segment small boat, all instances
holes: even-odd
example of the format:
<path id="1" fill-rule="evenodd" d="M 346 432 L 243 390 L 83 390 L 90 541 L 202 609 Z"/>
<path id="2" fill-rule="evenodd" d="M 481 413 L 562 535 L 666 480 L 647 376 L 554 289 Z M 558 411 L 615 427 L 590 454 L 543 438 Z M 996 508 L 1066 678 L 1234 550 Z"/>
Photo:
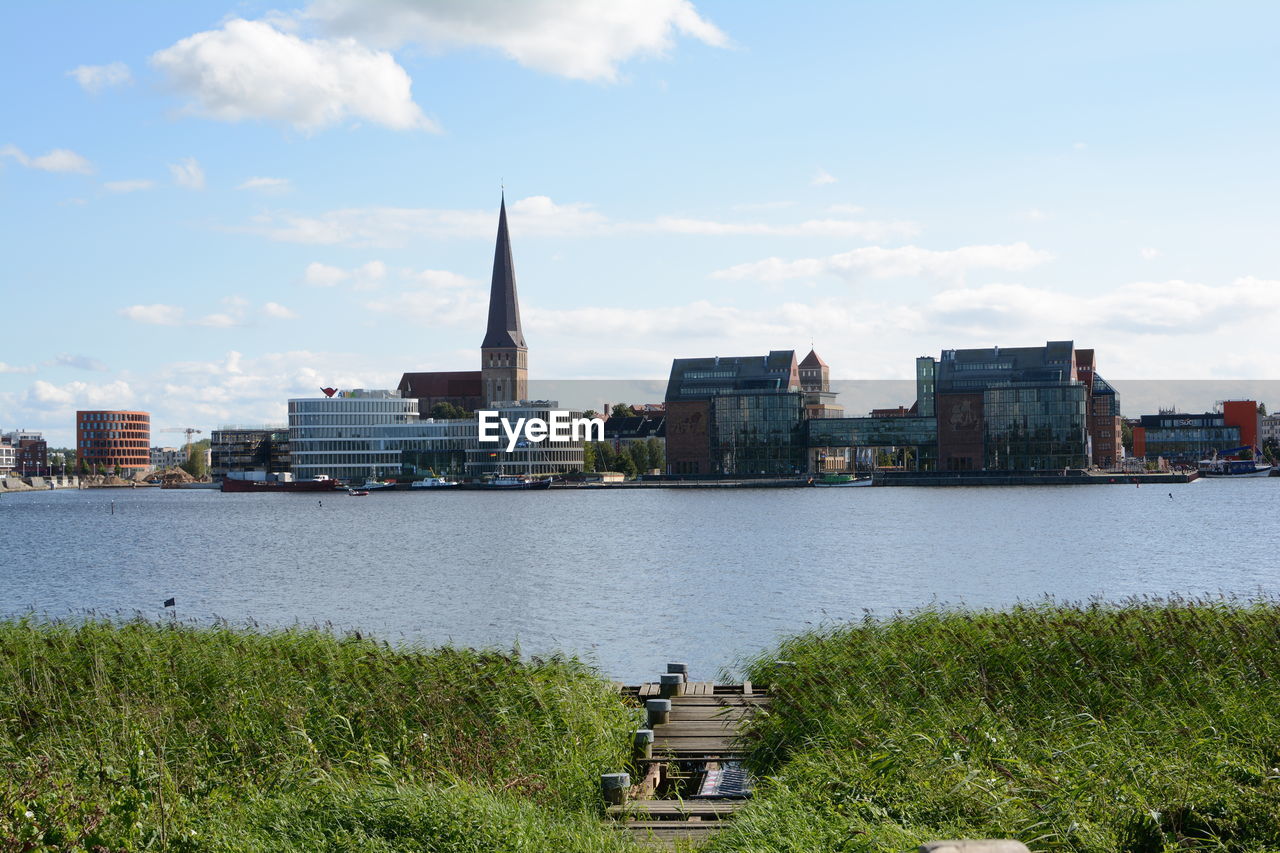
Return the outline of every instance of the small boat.
<path id="1" fill-rule="evenodd" d="M 449 479 L 442 476 L 431 476 L 413 481 L 410 485 L 410 490 L 429 489 L 456 489 L 461 485 L 458 481 Z"/>
<path id="2" fill-rule="evenodd" d="M 1255 448 L 1241 447 L 1219 453 L 1212 458 L 1199 461 L 1198 472 L 1202 477 L 1267 477 L 1271 475 L 1274 466 L 1259 460 L 1260 455 Z M 1250 450 L 1254 451 L 1253 458 L 1245 459 L 1227 458 Z"/>
<path id="3" fill-rule="evenodd" d="M 392 482 L 386 482 L 367 480 L 363 485 L 355 488 L 368 492 L 383 491 L 391 491 L 396 489 L 396 483 Z"/>
<path id="4" fill-rule="evenodd" d="M 361 488 L 349 488 L 347 493 L 351 496 L 367 496 L 370 494 L 369 490 Z"/>
<path id="5" fill-rule="evenodd" d="M 828 474 L 820 478 L 812 480 L 812 485 L 816 487 L 855 487 L 868 486 L 872 484 L 872 479 L 868 477 L 860 479 L 850 475 L 834 474 Z"/>

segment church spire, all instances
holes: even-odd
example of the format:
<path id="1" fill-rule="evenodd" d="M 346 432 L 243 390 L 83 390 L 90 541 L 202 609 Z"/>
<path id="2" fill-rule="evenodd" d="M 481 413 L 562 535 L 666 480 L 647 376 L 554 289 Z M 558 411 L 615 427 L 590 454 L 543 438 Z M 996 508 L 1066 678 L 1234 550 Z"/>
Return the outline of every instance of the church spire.
<path id="1" fill-rule="evenodd" d="M 504 192 L 502 197 L 492 275 L 487 330 L 481 347 L 485 349 L 492 348 L 526 348 L 522 333 L 513 262 L 508 230 Z"/>

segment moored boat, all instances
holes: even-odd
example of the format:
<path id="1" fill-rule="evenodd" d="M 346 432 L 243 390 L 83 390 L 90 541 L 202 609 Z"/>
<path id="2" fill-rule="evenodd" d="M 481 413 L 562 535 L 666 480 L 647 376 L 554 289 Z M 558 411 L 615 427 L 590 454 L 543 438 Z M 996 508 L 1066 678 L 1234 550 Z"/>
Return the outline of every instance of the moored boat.
<path id="1" fill-rule="evenodd" d="M 322 476 L 314 479 L 274 481 L 252 480 L 228 477 L 223 479 L 220 487 L 222 492 L 244 493 L 249 492 L 274 493 L 281 492 L 317 492 L 332 491 L 342 488 L 342 483 L 328 476 Z"/>
<path id="2" fill-rule="evenodd" d="M 1260 455 L 1255 448 L 1241 447 L 1215 455 L 1215 457 L 1199 461 L 1198 472 L 1202 477 L 1216 478 L 1221 477 L 1269 477 L 1273 472 L 1273 465 L 1258 460 Z M 1229 457 L 1252 450 L 1253 454 L 1251 458 L 1243 459 Z"/>
<path id="3" fill-rule="evenodd" d="M 816 487 L 855 487 L 868 486 L 872 484 L 872 479 L 868 477 L 860 479 L 850 475 L 836 474 L 828 474 L 812 481 L 812 485 Z"/>
<path id="4" fill-rule="evenodd" d="M 499 475 L 486 478 L 466 485 L 465 488 L 479 490 L 497 490 L 501 491 L 520 490 L 536 490 L 549 489 L 553 478 L 534 478 L 521 474 L 516 475 Z"/>
<path id="5" fill-rule="evenodd" d="M 431 476 L 413 481 L 410 485 L 410 490 L 434 489 L 438 490 L 443 489 L 454 489 L 459 488 L 461 484 L 455 480 L 451 480 L 442 476 Z"/>

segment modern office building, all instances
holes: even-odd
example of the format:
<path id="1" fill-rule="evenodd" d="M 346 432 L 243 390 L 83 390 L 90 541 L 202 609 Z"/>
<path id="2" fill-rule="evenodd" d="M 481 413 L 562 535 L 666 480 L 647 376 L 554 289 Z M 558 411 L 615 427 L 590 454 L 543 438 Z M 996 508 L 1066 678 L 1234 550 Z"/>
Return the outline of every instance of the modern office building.
<path id="1" fill-rule="evenodd" d="M 109 410 L 82 411 L 76 412 L 76 451 L 78 463 L 83 463 L 91 472 L 108 473 L 118 468 L 125 473 L 143 472 L 150 467 L 150 417 L 148 412 Z"/>
<path id="2" fill-rule="evenodd" d="M 1155 415 L 1143 415 L 1138 426 L 1133 428 L 1134 456 L 1150 459 L 1162 458 L 1171 463 L 1181 465 L 1195 465 L 1200 460 L 1242 447 L 1260 447 L 1260 419 L 1255 401 L 1226 401 L 1221 404 L 1221 411 L 1193 414 L 1164 410 Z"/>
<path id="3" fill-rule="evenodd" d="M 766 356 L 694 358 L 674 359 L 666 394 L 666 448 L 668 473 L 677 475 L 768 476 L 803 474 L 807 466 L 805 399 L 794 350 L 772 351 Z"/>
<path id="4" fill-rule="evenodd" d="M 311 479 L 322 475 L 349 481 L 398 475 L 401 469 L 400 447 L 389 444 L 388 427 L 419 422 L 417 399 L 403 399 L 397 391 L 357 389 L 329 397 L 288 400 L 289 438 L 292 472 L 296 479 Z"/>
<path id="5" fill-rule="evenodd" d="M 288 427 L 265 426 L 261 427 L 222 427 L 211 432 L 210 449 L 210 474 L 215 479 L 221 479 L 232 473 L 261 472 L 281 473 L 291 471 L 290 439 Z"/>
<path id="6" fill-rule="evenodd" d="M 499 401 L 519 401 L 527 398 L 528 352 L 522 329 L 504 197 L 501 203 L 492 274 L 487 327 L 481 346 L 481 369 L 477 371 L 411 372 L 403 374 L 397 389 L 402 397 L 418 399 L 420 417 L 428 418 L 435 403 L 446 402 L 471 412 Z"/>
<path id="7" fill-rule="evenodd" d="M 0 439 L 0 476 L 6 476 L 12 471 L 15 465 L 16 455 L 16 448 Z"/>
<path id="8" fill-rule="evenodd" d="M 944 350 L 938 360 L 917 359 L 917 385 L 932 385 L 932 403 L 937 417 L 939 470 L 1030 470 L 1081 469 L 1100 461 L 1095 456 L 1091 424 L 1110 434 L 1096 436 L 1103 447 L 1100 458 L 1113 466 L 1119 459 L 1119 401 L 1112 387 L 1095 374 L 1093 350 L 1076 350 L 1072 341 L 1052 341 L 1041 347 Z M 1095 404 L 1090 391 L 1096 384 L 1101 399 Z"/>

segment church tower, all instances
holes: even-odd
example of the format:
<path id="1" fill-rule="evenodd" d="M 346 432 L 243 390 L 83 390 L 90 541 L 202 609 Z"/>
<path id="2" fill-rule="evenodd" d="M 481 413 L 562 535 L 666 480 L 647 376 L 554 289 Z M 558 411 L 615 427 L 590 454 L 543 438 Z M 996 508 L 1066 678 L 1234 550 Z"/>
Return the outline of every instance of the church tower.
<path id="1" fill-rule="evenodd" d="M 482 345 L 481 373 L 483 398 L 489 405 L 499 401 L 522 400 L 527 399 L 527 349 L 522 331 L 505 207 L 505 197 L 503 197 L 500 212 L 492 276 L 487 329 Z"/>

